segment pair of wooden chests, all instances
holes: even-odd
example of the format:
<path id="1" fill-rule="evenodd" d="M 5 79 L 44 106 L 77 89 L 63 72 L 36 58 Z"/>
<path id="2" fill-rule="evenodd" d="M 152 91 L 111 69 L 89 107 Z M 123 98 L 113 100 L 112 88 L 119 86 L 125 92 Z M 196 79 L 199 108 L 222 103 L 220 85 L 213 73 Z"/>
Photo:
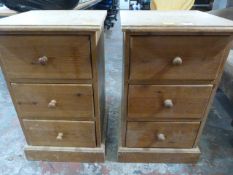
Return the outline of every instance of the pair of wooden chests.
<path id="1" fill-rule="evenodd" d="M 119 138 L 118 161 L 123 162 L 175 162 L 192 163 L 197 161 L 200 154 L 198 143 L 213 99 L 228 55 L 233 33 L 233 22 L 198 11 L 163 12 L 157 11 L 121 11 L 121 22 L 123 33 L 124 56 L 123 63 L 123 86 L 121 126 L 121 138 Z M 28 145 L 24 148 L 26 156 L 29 160 L 96 162 L 103 162 L 105 158 L 105 151 L 106 119 L 104 111 L 105 107 L 105 75 L 103 26 L 106 15 L 106 11 L 86 11 L 32 11 L 9 17 L 0 20 L 0 56 L 1 66 L 16 110 Z"/>

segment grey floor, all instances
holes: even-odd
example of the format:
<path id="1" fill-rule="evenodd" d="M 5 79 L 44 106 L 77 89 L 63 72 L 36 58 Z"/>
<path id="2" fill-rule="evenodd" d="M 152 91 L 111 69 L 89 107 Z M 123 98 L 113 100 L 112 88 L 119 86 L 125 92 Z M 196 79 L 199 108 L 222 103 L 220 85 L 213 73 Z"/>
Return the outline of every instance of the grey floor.
<path id="1" fill-rule="evenodd" d="M 117 145 L 119 134 L 121 88 L 122 58 L 122 35 L 118 21 L 114 28 L 105 32 L 106 82 L 106 116 L 108 116 L 107 151 L 107 159 L 106 163 L 96 163 L 92 164 L 84 163 L 63 163 L 36 161 L 26 161 L 23 151 L 25 140 L 21 129 L 2 74 L 0 72 L 0 175 L 87 175 L 160 175 L 208 175 L 233 175 L 233 129 L 230 124 L 233 116 L 233 108 L 229 103 L 222 92 L 218 92 L 213 105 L 209 114 L 207 123 L 200 141 L 200 146 L 202 153 L 201 157 L 198 163 L 194 165 L 190 164 L 157 164 L 129 163 L 125 164 L 116 162 Z"/>

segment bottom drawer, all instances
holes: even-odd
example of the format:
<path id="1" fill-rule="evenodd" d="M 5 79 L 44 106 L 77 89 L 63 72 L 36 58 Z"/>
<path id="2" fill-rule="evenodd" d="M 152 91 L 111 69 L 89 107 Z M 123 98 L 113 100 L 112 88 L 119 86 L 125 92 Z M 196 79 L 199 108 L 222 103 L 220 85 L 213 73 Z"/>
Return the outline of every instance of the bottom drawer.
<path id="1" fill-rule="evenodd" d="M 126 142 L 126 147 L 151 148 L 155 147 L 160 148 L 190 148 L 193 146 L 199 127 L 200 123 L 198 122 L 128 122 L 127 127 Z"/>
<path id="2" fill-rule="evenodd" d="M 24 119 L 23 122 L 26 137 L 29 145 L 38 146 L 45 146 L 78 147 L 96 147 L 95 130 L 95 126 L 93 121 L 64 121 L 42 120 L 28 120 Z"/>

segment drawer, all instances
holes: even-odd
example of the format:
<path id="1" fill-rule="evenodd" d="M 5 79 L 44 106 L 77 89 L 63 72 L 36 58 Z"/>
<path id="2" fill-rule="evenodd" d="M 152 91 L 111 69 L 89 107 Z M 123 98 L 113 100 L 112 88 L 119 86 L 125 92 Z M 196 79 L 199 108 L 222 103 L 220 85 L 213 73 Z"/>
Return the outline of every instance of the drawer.
<path id="1" fill-rule="evenodd" d="M 65 121 L 43 120 L 30 120 L 24 119 L 23 122 L 26 138 L 27 136 L 27 141 L 29 145 L 38 146 L 50 146 L 73 147 L 95 147 L 96 145 L 95 134 L 95 129 L 94 122 L 90 121 L 89 122 L 77 121 Z"/>
<path id="2" fill-rule="evenodd" d="M 181 118 L 202 118 L 208 104 L 212 89 L 212 85 L 129 85 L 128 106 L 128 118 L 138 120 L 156 119 L 158 118 L 162 119 Z"/>
<path id="3" fill-rule="evenodd" d="M 214 80 L 216 77 L 223 58 L 224 50 L 228 43 L 228 36 L 135 36 L 131 37 L 130 44 L 130 79 L 133 80 Z"/>
<path id="4" fill-rule="evenodd" d="M 92 85 L 84 84 L 21 84 L 13 83 L 11 84 L 13 95 L 14 93 L 16 107 L 19 113 L 22 118 L 36 118 L 59 119 L 76 118 L 89 119 L 94 117 L 93 96 Z"/>
<path id="5" fill-rule="evenodd" d="M 53 79 L 91 79 L 92 77 L 91 65 L 90 50 L 90 41 L 88 36 L 25 36 L 1 36 L 0 47 L 0 58 L 5 68 L 7 75 L 10 79 Z"/>
<path id="6" fill-rule="evenodd" d="M 199 127 L 200 123 L 198 122 L 128 122 L 127 126 L 126 145 L 127 147 L 150 148 L 156 147 L 160 148 L 191 148 L 193 145 L 195 141 Z"/>

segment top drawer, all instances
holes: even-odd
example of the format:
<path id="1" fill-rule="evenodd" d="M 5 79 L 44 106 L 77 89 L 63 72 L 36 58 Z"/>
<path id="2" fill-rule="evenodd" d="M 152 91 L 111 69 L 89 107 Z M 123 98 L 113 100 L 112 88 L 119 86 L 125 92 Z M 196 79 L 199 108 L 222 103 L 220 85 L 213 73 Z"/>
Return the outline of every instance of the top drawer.
<path id="1" fill-rule="evenodd" d="M 133 36 L 130 40 L 130 79 L 133 80 L 215 80 L 222 58 L 224 50 L 228 43 L 227 40 L 227 36 Z"/>
<path id="2" fill-rule="evenodd" d="M 18 79 L 22 78 L 35 79 L 91 79 L 92 77 L 91 65 L 90 50 L 90 43 L 89 36 L 51 36 L 0 36 L 0 57 L 1 61 L 5 67 L 6 73 L 10 79 Z"/>

